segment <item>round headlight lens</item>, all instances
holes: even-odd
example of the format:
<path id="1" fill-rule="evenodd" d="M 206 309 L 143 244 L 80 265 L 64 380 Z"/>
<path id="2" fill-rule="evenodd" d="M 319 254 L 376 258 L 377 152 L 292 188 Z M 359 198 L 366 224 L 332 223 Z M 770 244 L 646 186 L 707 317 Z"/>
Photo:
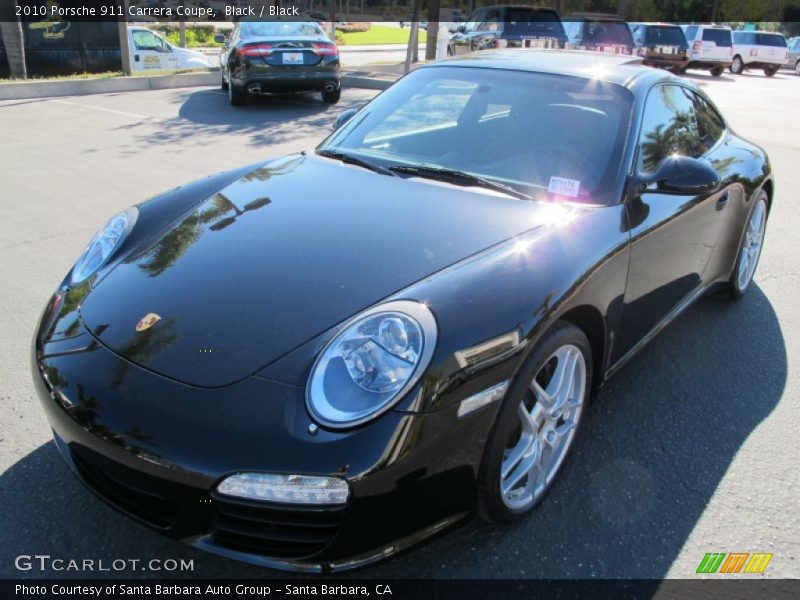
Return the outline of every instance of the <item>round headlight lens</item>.
<path id="1" fill-rule="evenodd" d="M 321 353 L 312 369 L 307 388 L 307 405 L 314 419 L 323 425 L 333 428 L 352 427 L 373 418 L 388 409 L 416 383 L 429 364 L 436 343 L 437 331 L 434 317 L 426 305 L 411 301 L 394 301 L 370 309 L 352 320 L 332 339 Z"/>
<path id="2" fill-rule="evenodd" d="M 70 280 L 72 284 L 77 284 L 87 279 L 105 264 L 126 237 L 133 227 L 138 216 L 138 209 L 130 208 L 109 220 L 106 224 L 91 240 L 82 254 L 75 263 L 71 273 Z"/>

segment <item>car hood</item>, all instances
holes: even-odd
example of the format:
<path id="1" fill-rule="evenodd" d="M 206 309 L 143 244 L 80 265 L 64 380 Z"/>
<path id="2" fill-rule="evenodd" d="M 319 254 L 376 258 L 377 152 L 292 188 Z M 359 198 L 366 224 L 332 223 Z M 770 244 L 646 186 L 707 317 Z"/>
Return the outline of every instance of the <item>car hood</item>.
<path id="1" fill-rule="evenodd" d="M 362 168 L 314 156 L 296 155 L 259 167 L 198 204 L 195 208 L 136 248 L 97 283 L 80 308 L 84 324 L 103 344 L 129 360 L 155 372 L 186 383 L 206 387 L 224 386 L 247 376 L 315 336 L 382 299 L 473 254 L 537 226 L 546 216 L 546 206 L 471 188 L 377 174 Z"/>

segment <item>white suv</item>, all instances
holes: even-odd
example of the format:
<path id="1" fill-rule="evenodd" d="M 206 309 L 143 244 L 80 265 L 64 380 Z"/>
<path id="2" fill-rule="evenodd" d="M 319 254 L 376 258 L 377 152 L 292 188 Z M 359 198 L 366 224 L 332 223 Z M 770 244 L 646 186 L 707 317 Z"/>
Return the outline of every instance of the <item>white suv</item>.
<path id="1" fill-rule="evenodd" d="M 779 33 L 774 33 L 751 31 L 735 31 L 733 35 L 733 58 L 730 69 L 733 74 L 740 74 L 747 68 L 761 68 L 766 76 L 771 77 L 786 63 L 788 56 L 788 50 L 786 41 L 783 35 Z"/>
<path id="2" fill-rule="evenodd" d="M 683 30 L 689 46 L 689 63 L 680 71 L 684 73 L 686 69 L 708 69 L 713 76 L 718 77 L 723 74 L 724 68 L 730 67 L 732 60 L 732 30 L 728 27 L 713 25 L 684 25 Z"/>

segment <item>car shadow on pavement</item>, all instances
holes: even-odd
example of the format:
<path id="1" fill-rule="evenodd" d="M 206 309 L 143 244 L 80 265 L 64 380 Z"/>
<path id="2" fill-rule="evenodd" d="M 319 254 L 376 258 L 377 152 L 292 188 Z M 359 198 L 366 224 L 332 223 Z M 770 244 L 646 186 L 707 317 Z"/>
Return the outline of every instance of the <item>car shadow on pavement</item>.
<path id="1" fill-rule="evenodd" d="M 142 122 L 121 126 L 122 130 L 133 130 L 136 143 L 131 145 L 130 153 L 138 153 L 141 148 L 156 145 L 195 148 L 195 144 L 210 144 L 223 136 L 234 135 L 247 137 L 249 145 L 265 147 L 299 139 L 305 136 L 318 136 L 320 128 L 330 129 L 338 115 L 346 109 L 359 107 L 366 101 L 362 98 L 349 98 L 346 92 L 336 105 L 323 104 L 318 94 L 300 94 L 280 96 L 254 96 L 249 98 L 246 106 L 234 107 L 229 105 L 226 93 L 221 90 L 205 89 L 204 90 L 175 92 L 174 102 L 181 104 L 177 118 L 165 120 L 152 127 L 152 123 Z"/>
<path id="2" fill-rule="evenodd" d="M 475 521 L 402 555 L 352 573 L 348 577 L 568 578 L 575 577 L 662 578 L 669 570 L 743 444 L 781 400 L 787 376 L 787 356 L 779 321 L 768 298 L 756 285 L 741 302 L 728 304 L 712 297 L 697 303 L 661 334 L 604 387 L 589 408 L 574 452 L 548 497 L 532 515 L 513 525 L 493 526 Z M 70 474 L 50 442 L 25 457 L 0 476 L 0 529 L 5 533 L 0 539 L 0 577 L 178 576 L 217 577 L 279 577 L 283 574 L 201 553 L 140 526 L 99 501 Z M 103 559 L 106 564 L 117 558 L 181 558 L 193 560 L 194 570 L 188 573 L 129 570 L 102 573 L 17 571 L 13 559 L 19 554 L 48 554 L 54 557 Z M 758 512 L 758 493 L 754 490 L 752 503 L 743 502 L 741 510 Z"/>

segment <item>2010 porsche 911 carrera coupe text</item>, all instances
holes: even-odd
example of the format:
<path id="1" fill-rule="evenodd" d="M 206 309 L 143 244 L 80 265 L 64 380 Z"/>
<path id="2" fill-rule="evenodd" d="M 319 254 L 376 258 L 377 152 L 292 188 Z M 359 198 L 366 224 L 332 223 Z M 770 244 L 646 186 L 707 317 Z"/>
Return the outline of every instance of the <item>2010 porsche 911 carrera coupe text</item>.
<path id="1" fill-rule="evenodd" d="M 94 237 L 45 308 L 33 345 L 34 378 L 63 459 L 90 490 L 132 517 L 207 551 L 268 566 L 319 572 L 357 567 L 396 552 L 472 514 L 496 522 L 520 519 L 545 496 L 568 456 L 593 391 L 690 303 L 712 290 L 738 299 L 751 287 L 775 187 L 765 151 L 737 135 L 702 91 L 671 74 L 643 67 L 636 58 L 575 52 L 503 51 L 447 60 L 418 68 L 359 110 L 343 113 L 331 135 L 314 150 L 219 174 L 169 191 L 116 216 Z"/>

